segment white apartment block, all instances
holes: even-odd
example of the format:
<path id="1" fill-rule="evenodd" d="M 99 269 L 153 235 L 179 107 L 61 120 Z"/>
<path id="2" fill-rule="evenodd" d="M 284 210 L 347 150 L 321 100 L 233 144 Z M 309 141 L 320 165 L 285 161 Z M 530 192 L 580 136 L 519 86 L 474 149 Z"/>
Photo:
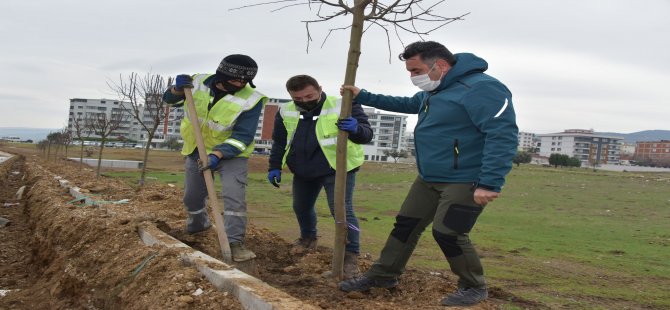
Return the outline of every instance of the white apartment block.
<path id="1" fill-rule="evenodd" d="M 406 150 L 410 153 L 408 154 L 413 157 L 416 156 L 414 132 L 410 131 L 405 131 L 401 145 L 401 150 Z"/>
<path id="2" fill-rule="evenodd" d="M 573 157 L 579 158 L 583 164 L 589 165 L 598 164 L 617 164 L 620 159 L 620 155 L 623 142 L 623 137 L 614 137 L 595 134 L 593 130 L 572 129 L 568 129 L 560 133 L 543 134 L 537 135 L 540 139 L 540 151 L 538 155 L 548 157 L 554 153 L 564 154 Z"/>
<path id="3" fill-rule="evenodd" d="M 74 122 L 79 119 L 83 122 L 84 119 L 100 114 L 105 114 L 107 119 L 111 119 L 112 113 L 124 113 L 124 120 L 118 130 L 114 132 L 111 138 L 116 138 L 120 136 L 134 140 L 139 140 L 139 130 L 135 130 L 134 126 L 137 125 L 137 121 L 133 119 L 131 115 L 120 106 L 124 104 L 130 105 L 119 100 L 107 99 L 87 99 L 75 98 L 70 100 L 68 123 L 68 128 L 74 132 Z M 84 134 L 92 138 L 99 138 L 99 137 L 90 132 Z"/>
<path id="4" fill-rule="evenodd" d="M 364 107 L 364 111 L 368 116 L 370 124 L 374 134 L 373 140 L 369 143 L 363 146 L 365 160 L 374 161 L 391 161 L 393 159 L 383 154 L 385 150 L 402 150 L 404 137 L 407 125 L 407 115 L 402 115 L 383 113 L 373 108 Z"/>
<path id="5" fill-rule="evenodd" d="M 528 132 L 519 132 L 518 135 L 518 149 L 520 150 L 527 151 L 531 151 L 536 147 L 535 140 L 534 142 L 536 134 Z"/>
<path id="6" fill-rule="evenodd" d="M 400 115 L 384 113 L 374 109 L 365 107 L 364 111 L 368 116 L 375 137 L 371 142 L 363 146 L 366 160 L 375 161 L 391 161 L 393 159 L 382 154 L 386 150 L 407 150 L 414 154 L 413 133 L 406 133 L 407 115 Z M 73 128 L 72 123 L 78 116 L 83 119 L 91 113 L 108 113 L 108 116 L 113 111 L 120 111 L 129 114 L 120 131 L 114 134 L 114 138 L 121 136 L 135 141 L 144 146 L 147 141 L 147 133 L 137 121 L 126 111 L 121 108 L 121 104 L 118 100 L 100 99 L 70 99 L 70 110 L 69 127 Z M 255 137 L 255 153 L 269 154 L 272 145 L 272 134 L 275 116 L 280 107 L 291 99 L 284 99 L 270 98 L 266 104 L 259 119 Z M 175 137 L 181 140 L 180 131 L 180 123 L 185 114 L 183 107 L 175 108 L 169 107 L 163 120 L 159 125 L 151 144 L 156 147 L 166 140 Z M 147 125 L 151 125 L 152 121 L 148 112 L 144 110 L 144 120 Z"/>

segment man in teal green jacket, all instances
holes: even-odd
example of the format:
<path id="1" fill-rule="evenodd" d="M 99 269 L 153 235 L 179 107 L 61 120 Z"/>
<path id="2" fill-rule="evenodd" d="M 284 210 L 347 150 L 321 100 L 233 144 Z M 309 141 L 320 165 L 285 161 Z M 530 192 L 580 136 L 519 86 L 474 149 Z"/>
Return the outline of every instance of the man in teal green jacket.
<path id="1" fill-rule="evenodd" d="M 443 252 L 452 270 L 459 278 L 457 291 L 442 300 L 444 306 L 465 306 L 478 303 L 488 296 L 481 263 L 468 235 L 486 204 L 497 198 L 504 184 L 505 176 L 511 169 L 518 142 L 518 133 L 511 93 L 504 84 L 483 72 L 489 67 L 486 61 L 470 53 L 453 54 L 439 42 L 420 42 L 409 44 L 399 58 L 404 61 L 413 84 L 424 90 L 411 97 L 398 97 L 374 94 L 351 85 L 344 85 L 342 89 L 351 91 L 358 103 L 394 112 L 418 114 L 415 136 L 416 159 L 419 173 L 398 213 L 394 227 L 379 258 L 363 276 L 339 283 L 339 289 L 346 291 L 364 291 L 374 287 L 390 288 L 396 285 L 422 233 L 429 224 L 433 223 L 433 236 Z"/>

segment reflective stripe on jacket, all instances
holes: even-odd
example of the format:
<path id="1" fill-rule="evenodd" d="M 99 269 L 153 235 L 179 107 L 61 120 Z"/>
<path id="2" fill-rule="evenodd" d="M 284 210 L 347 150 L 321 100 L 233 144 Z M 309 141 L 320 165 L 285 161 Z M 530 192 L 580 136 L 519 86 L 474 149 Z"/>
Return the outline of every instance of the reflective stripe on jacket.
<path id="1" fill-rule="evenodd" d="M 208 108 L 209 104 L 213 101 L 214 97 L 210 95 L 210 88 L 203 83 L 211 75 L 207 74 L 197 74 L 193 76 L 193 99 L 205 146 L 207 153 L 211 153 L 214 147 L 222 143 L 230 144 L 242 152 L 237 157 L 249 157 L 254 148 L 254 141 L 247 145 L 238 140 L 230 138 L 232 134 L 232 129 L 236 121 L 240 114 L 255 107 L 265 96 L 248 85 L 244 88 L 233 95 L 229 94 L 220 99 L 209 111 Z M 182 121 L 180 129 L 184 144 L 182 150 L 182 155 L 189 155 L 197 148 L 193 127 L 188 114 L 188 109 L 185 109 L 185 116 Z"/>
<path id="2" fill-rule="evenodd" d="M 316 136 L 320 147 L 331 167 L 335 170 L 336 164 L 336 160 L 337 138 L 339 131 L 336 125 L 339 118 L 341 107 L 341 100 L 337 97 L 328 96 L 323 104 L 319 117 L 316 124 Z M 282 168 L 286 167 L 286 161 L 300 117 L 300 113 L 292 100 L 280 109 L 280 114 L 287 132 L 287 138 L 284 156 L 282 162 Z M 347 171 L 350 171 L 362 165 L 364 161 L 364 154 L 362 146 L 347 140 Z"/>

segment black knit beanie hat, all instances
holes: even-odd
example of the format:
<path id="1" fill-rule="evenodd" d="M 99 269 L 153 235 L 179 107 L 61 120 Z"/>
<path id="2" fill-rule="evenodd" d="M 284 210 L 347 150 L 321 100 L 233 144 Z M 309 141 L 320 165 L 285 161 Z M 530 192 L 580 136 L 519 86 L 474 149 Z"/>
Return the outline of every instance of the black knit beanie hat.
<path id="1" fill-rule="evenodd" d="M 225 57 L 219 65 L 216 71 L 216 81 L 225 81 L 239 79 L 247 81 L 252 88 L 256 88 L 252 81 L 257 73 L 258 66 L 252 58 L 246 55 L 234 54 Z"/>

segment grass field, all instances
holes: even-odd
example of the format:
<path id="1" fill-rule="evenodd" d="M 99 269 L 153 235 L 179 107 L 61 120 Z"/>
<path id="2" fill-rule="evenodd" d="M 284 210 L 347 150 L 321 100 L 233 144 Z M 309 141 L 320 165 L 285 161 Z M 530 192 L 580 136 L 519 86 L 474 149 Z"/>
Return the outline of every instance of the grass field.
<path id="1" fill-rule="evenodd" d="M 670 174 L 592 171 L 588 169 L 558 169 L 524 165 L 511 171 L 501 198 L 488 205 L 470 236 L 480 252 L 490 286 L 500 287 L 518 296 L 540 302 L 552 308 L 609 309 L 670 308 L 670 210 Z M 413 165 L 366 163 L 358 174 L 354 203 L 361 222 L 362 236 L 362 251 L 377 256 L 393 226 L 394 217 L 416 175 Z M 298 237 L 298 230 L 291 206 L 291 175 L 285 172 L 281 189 L 276 189 L 266 182 L 266 158 L 252 158 L 249 178 L 248 197 L 251 223 L 273 230 L 289 240 Z M 182 160 L 178 153 L 153 151 L 157 155 L 149 165 L 150 180 L 182 184 Z M 449 270 L 441 253 L 427 230 L 410 262 L 410 266 Z M 333 225 L 324 196 L 317 204 L 321 244 L 332 244 Z M 140 159 L 139 150 L 111 149 L 107 158 L 122 159 Z M 123 177 L 133 183 L 139 175 L 137 171 L 109 172 L 105 175 Z"/>

